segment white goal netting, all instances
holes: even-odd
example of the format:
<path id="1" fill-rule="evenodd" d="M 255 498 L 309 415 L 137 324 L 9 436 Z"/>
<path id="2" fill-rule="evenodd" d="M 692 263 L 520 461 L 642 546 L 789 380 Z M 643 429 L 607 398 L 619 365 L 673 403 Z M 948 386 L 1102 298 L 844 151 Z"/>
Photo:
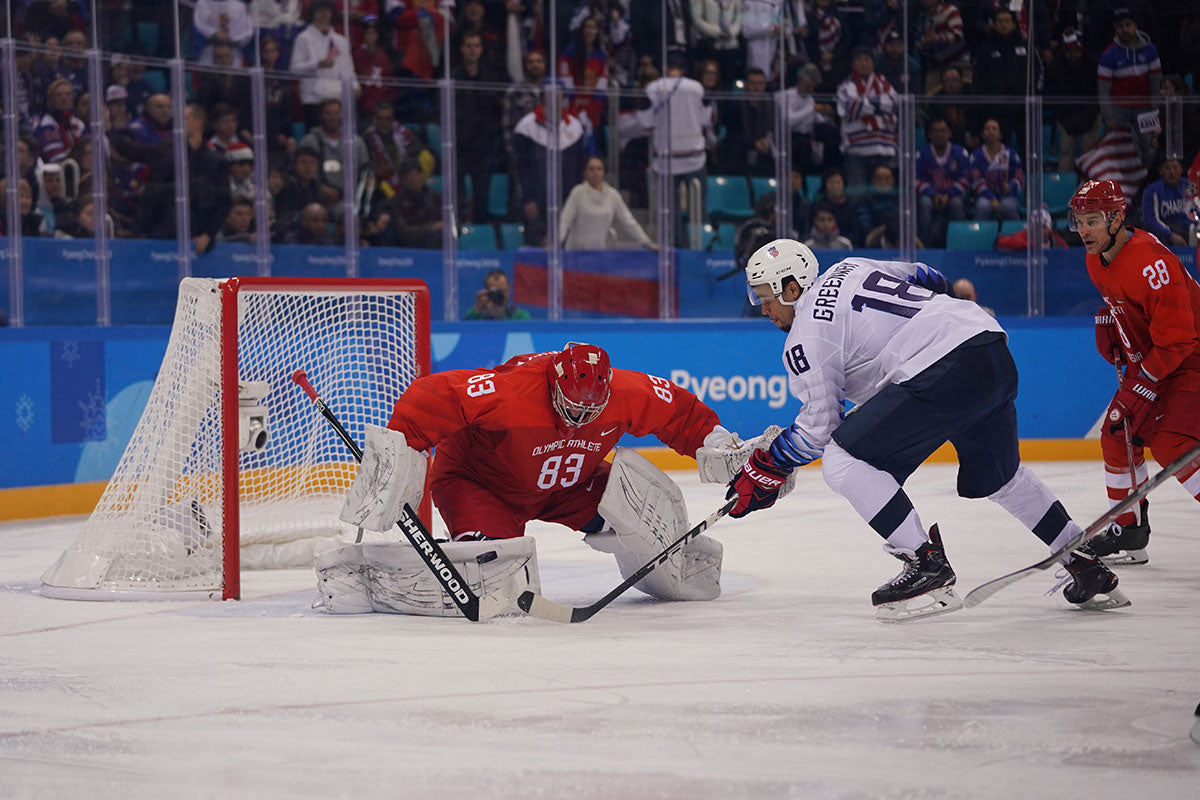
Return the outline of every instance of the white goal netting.
<path id="1" fill-rule="evenodd" d="M 290 375 L 301 368 L 356 441 L 364 441 L 366 423 L 386 424 L 394 402 L 419 373 L 421 353 L 428 354 L 428 314 L 419 305 L 422 290 L 412 282 L 282 282 L 270 279 L 188 279 L 183 280 L 168 347 L 147 405 L 114 474 L 80 537 L 43 576 L 43 593 L 60 596 L 110 596 L 176 593 L 237 597 L 239 568 L 312 565 L 313 552 L 354 535 L 336 516 L 357 468 L 351 454 Z M 231 553 L 240 539 L 240 555 Z"/>

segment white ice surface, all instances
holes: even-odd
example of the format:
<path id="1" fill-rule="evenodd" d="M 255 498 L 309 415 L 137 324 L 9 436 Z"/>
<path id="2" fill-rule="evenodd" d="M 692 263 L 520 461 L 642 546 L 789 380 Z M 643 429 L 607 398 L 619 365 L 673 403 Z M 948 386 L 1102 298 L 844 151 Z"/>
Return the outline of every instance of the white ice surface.
<path id="1" fill-rule="evenodd" d="M 1152 497 L 1151 564 L 1120 571 L 1131 609 L 1085 613 L 1043 593 L 1054 581 L 1049 571 L 1006 589 L 979 608 L 889 627 L 874 620 L 869 593 L 900 568 L 864 523 L 810 469 L 801 471 L 798 490 L 772 510 L 718 523 L 711 532 L 725 543 L 724 596 L 710 603 L 659 603 L 631 591 L 585 624 L 563 625 L 510 616 L 485 623 L 385 615 L 334 617 L 311 609 L 316 580 L 303 570 L 243 574 L 243 601 L 198 603 L 84 603 L 39 597 L 38 577 L 72 539 L 78 522 L 0 525 L 0 798 L 555 798 L 1004 798 L 1200 798 L 1200 748 L 1188 738 L 1200 692 L 1200 508 L 1173 482 Z M 920 469 L 908 486 L 925 523 L 939 522 L 962 590 L 1039 558 L 1044 548 L 996 505 L 954 497 L 954 467 L 934 464 Z M 620 582 L 615 564 L 561 527 L 535 524 L 546 597 L 586 605 Z M 1096 463 L 1032 464 L 1085 524 L 1104 507 L 1101 467 Z M 720 503 L 721 490 L 679 473 L 692 517 L 699 520 Z"/>

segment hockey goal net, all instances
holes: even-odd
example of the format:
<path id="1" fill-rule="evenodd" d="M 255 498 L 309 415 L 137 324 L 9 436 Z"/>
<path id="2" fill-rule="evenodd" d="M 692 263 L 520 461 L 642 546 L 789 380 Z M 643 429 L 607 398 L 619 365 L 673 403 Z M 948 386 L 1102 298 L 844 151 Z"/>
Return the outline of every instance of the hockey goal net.
<path id="1" fill-rule="evenodd" d="M 311 566 L 314 552 L 355 533 L 336 518 L 356 469 L 352 455 L 290 377 L 297 368 L 305 370 L 355 439 L 363 442 L 367 423 L 386 424 L 394 402 L 416 377 L 429 372 L 429 299 L 426 284 L 415 280 L 236 278 L 224 280 L 189 278 L 182 281 L 169 344 L 146 407 L 111 480 L 77 540 L 42 577 L 44 595 L 82 599 L 240 597 L 239 568 Z"/>

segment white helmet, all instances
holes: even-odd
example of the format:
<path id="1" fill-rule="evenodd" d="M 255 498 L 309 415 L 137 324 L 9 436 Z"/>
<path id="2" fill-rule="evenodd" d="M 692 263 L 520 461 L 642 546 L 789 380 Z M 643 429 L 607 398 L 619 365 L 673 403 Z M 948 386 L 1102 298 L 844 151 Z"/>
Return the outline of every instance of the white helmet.
<path id="1" fill-rule="evenodd" d="M 762 299 L 754 293 L 754 286 L 768 285 L 776 299 L 782 295 L 784 288 L 784 279 L 791 276 L 799 285 L 802 295 L 813 285 L 818 273 L 819 265 L 814 253 L 806 245 L 791 239 L 776 239 L 760 247 L 749 259 L 745 270 L 747 277 L 747 292 L 752 304 L 760 306 Z M 798 300 L 790 303 L 780 300 L 793 306 Z"/>

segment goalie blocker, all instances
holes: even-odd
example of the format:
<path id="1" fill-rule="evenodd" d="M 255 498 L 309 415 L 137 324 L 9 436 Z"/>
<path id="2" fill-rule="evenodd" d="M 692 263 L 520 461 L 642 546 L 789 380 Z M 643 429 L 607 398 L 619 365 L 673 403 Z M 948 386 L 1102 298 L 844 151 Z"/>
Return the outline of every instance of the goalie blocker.
<path id="1" fill-rule="evenodd" d="M 385 532 L 393 528 L 405 504 L 417 509 L 423 494 L 428 460 L 426 455 L 408 446 L 404 433 L 369 423 L 366 427 L 366 439 L 360 466 L 345 500 L 340 515 L 342 521 L 374 532 Z"/>

